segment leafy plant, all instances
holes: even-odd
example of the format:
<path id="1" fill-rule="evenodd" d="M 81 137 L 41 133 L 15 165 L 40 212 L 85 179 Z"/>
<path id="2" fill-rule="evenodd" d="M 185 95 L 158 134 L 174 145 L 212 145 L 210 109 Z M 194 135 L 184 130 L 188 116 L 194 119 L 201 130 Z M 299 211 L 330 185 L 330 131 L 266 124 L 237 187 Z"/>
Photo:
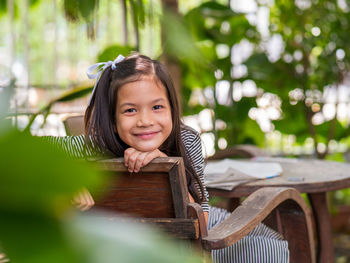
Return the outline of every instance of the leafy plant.
<path id="1" fill-rule="evenodd" d="M 300 143 L 308 137 L 313 138 L 315 151 L 318 158 L 323 158 L 327 155 L 329 142 L 334 139 L 338 141 L 349 135 L 349 122 L 338 118 L 337 110 L 340 103 L 350 100 L 343 97 L 334 101 L 335 113 L 331 118 L 324 117 L 324 112 L 327 101 L 326 90 L 332 87 L 337 91 L 343 82 L 350 67 L 349 47 L 347 43 L 350 39 L 348 32 L 350 25 L 350 21 L 348 13 L 349 9 L 348 4 L 343 5 L 330 1 L 297 1 L 293 2 L 277 1 L 270 9 L 270 32 L 272 36 L 281 39 L 282 50 L 277 58 L 271 59 L 266 49 L 256 49 L 256 53 L 245 62 L 248 68 L 248 77 L 254 80 L 258 86 L 269 92 L 276 94 L 282 101 L 282 110 L 283 114 L 281 119 L 274 121 L 275 128 L 285 134 L 294 134 Z M 319 151 L 317 147 L 320 142 L 326 145 L 326 151 Z M 316 121 L 315 116 L 324 120 Z"/>

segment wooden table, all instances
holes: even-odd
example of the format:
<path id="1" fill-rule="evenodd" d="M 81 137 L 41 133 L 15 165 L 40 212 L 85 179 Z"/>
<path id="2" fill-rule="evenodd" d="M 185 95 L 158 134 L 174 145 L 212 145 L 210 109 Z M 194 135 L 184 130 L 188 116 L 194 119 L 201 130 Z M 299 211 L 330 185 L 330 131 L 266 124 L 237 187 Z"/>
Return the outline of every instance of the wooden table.
<path id="1" fill-rule="evenodd" d="M 350 164 L 335 162 L 315 160 L 304 160 L 273 158 L 267 158 L 263 160 L 270 161 L 279 162 L 283 168 L 283 172 L 282 176 L 265 180 L 260 180 L 240 185 L 230 191 L 208 188 L 210 196 L 218 196 L 232 199 L 247 196 L 262 187 L 293 187 L 303 193 L 307 193 L 310 201 L 314 216 L 315 221 L 318 245 L 317 257 L 317 261 L 327 263 L 334 262 L 334 250 L 332 242 L 331 222 L 326 197 L 326 193 L 330 191 L 338 190 L 350 187 Z"/>

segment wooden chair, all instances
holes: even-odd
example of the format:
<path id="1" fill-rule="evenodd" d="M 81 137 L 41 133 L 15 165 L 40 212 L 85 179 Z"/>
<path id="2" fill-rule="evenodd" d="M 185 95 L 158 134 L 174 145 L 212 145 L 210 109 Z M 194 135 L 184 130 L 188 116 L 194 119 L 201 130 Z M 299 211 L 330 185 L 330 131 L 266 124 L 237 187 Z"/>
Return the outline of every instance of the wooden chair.
<path id="1" fill-rule="evenodd" d="M 138 222 L 155 224 L 170 234 L 182 239 L 189 239 L 200 245 L 207 251 L 226 247 L 231 245 L 243 238 L 262 221 L 280 233 L 288 241 L 291 254 L 291 262 L 315 262 L 314 242 L 310 216 L 310 210 L 298 192 L 291 188 L 263 188 L 250 195 L 238 208 L 233 211 L 232 215 L 220 224 L 207 231 L 203 211 L 199 204 L 189 202 L 184 166 L 182 158 L 173 157 L 155 159 L 148 165 L 142 168 L 140 172 L 136 174 L 129 173 L 123 163 L 123 159 L 117 159 L 105 160 L 100 162 L 102 169 L 110 172 L 113 178 L 109 188 L 101 190 L 99 194 L 106 193 L 101 199 L 96 201 L 96 208 L 128 214 Z"/>

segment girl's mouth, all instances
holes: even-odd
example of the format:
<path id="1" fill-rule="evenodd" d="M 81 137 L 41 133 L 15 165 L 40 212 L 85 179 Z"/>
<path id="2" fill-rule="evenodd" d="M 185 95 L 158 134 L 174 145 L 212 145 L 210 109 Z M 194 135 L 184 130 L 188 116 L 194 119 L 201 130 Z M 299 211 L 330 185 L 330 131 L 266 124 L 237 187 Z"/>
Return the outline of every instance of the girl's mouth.
<path id="1" fill-rule="evenodd" d="M 147 132 L 143 133 L 135 134 L 137 137 L 145 140 L 153 138 L 157 133 L 158 135 L 158 132 Z"/>

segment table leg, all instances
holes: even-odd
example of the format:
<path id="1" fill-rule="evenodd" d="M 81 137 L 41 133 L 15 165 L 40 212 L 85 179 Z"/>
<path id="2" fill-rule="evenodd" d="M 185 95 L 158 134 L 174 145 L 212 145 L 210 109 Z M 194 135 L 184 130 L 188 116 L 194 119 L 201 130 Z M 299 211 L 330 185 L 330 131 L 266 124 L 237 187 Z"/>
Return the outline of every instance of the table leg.
<path id="1" fill-rule="evenodd" d="M 331 221 L 326 198 L 326 192 L 316 193 L 308 194 L 309 200 L 310 200 L 314 216 L 316 227 L 317 241 L 318 245 L 317 256 L 317 262 L 322 263 L 327 263 L 334 262 L 334 251 L 332 239 Z"/>
<path id="2" fill-rule="evenodd" d="M 240 198 L 230 198 L 228 201 L 228 206 L 227 208 L 229 212 L 233 212 L 240 204 Z"/>

